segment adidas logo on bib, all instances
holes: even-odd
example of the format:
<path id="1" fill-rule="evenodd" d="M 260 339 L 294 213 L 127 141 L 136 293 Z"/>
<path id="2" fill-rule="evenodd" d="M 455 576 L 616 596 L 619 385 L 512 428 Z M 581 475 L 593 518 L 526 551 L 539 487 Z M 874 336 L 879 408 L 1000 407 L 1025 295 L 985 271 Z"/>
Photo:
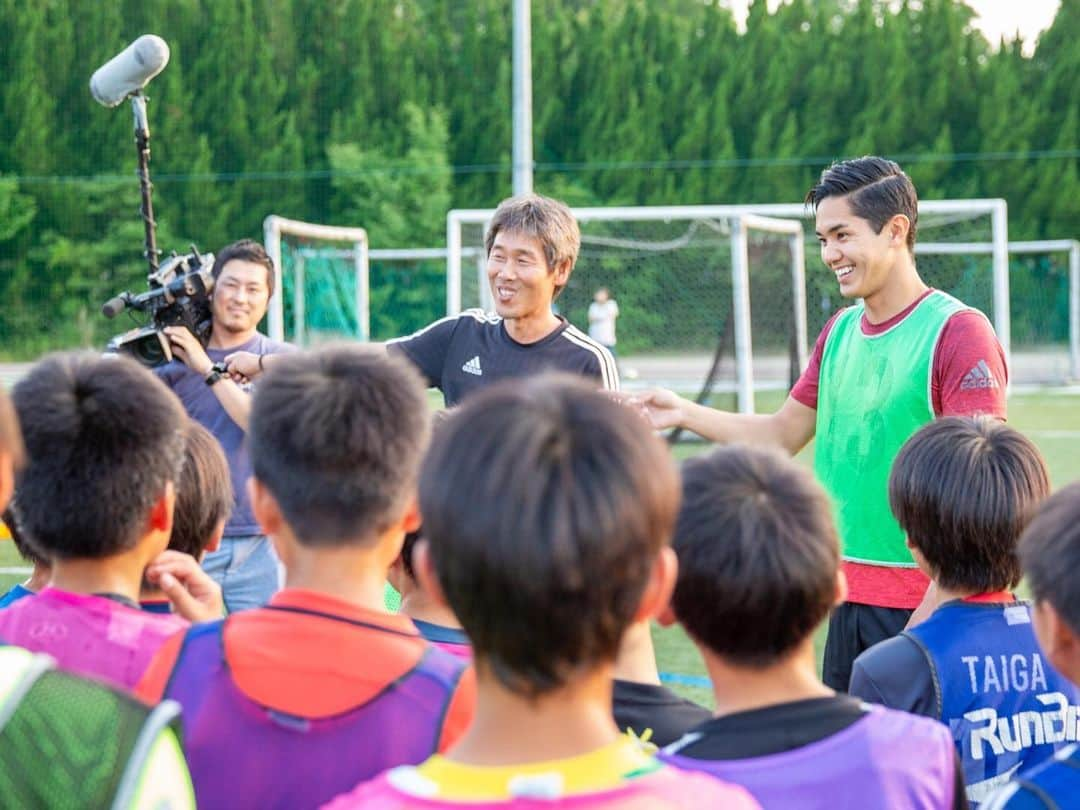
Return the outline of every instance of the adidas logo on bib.
<path id="1" fill-rule="evenodd" d="M 462 370 L 467 373 L 477 376 L 482 376 L 483 373 L 481 368 L 479 356 L 475 356 L 462 366 Z"/>

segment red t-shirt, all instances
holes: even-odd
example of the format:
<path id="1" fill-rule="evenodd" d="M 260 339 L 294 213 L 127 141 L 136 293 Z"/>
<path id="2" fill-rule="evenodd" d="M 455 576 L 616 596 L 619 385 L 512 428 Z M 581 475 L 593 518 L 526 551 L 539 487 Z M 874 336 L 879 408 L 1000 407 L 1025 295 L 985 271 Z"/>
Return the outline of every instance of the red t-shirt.
<path id="1" fill-rule="evenodd" d="M 932 361 L 931 400 L 935 416 L 988 414 L 1004 420 L 1006 416 L 1006 392 L 1008 374 L 1004 353 L 987 318 L 978 310 L 963 310 L 951 316 L 943 327 Z M 875 606 L 910 609 L 919 605 L 928 585 L 928 578 L 920 570 L 844 562 L 844 569 L 849 587 L 848 601 Z M 826 323 L 816 341 L 807 367 L 791 391 L 791 397 L 810 408 L 817 409 L 821 361 L 826 340 L 839 312 Z M 929 290 L 900 313 L 879 324 L 871 324 L 864 313 L 860 323 L 862 333 L 869 336 L 880 334 L 896 326 L 933 290 Z"/>

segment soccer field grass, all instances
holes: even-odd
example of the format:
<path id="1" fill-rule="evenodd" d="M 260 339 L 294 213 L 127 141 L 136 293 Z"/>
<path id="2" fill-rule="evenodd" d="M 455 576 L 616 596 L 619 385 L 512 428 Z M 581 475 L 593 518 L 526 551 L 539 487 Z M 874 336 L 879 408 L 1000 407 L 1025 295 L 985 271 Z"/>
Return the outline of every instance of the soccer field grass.
<path id="1" fill-rule="evenodd" d="M 1054 488 L 1080 478 L 1080 393 L 1051 390 L 1046 391 L 1015 393 L 1009 400 L 1010 423 L 1030 436 L 1046 457 Z M 695 680 L 705 677 L 705 672 L 694 648 L 680 628 L 666 628 L 654 627 L 654 635 L 659 665 L 662 672 Z M 24 566 L 10 542 L 0 542 L 0 593 L 25 577 L 9 569 Z M 710 706 L 712 701 L 709 689 L 676 680 L 669 684 L 679 693 Z M 684 443 L 674 449 L 675 456 L 680 459 L 708 451 L 709 445 L 702 443 Z M 781 391 L 758 395 L 758 411 L 766 412 L 778 406 L 784 395 Z M 799 461 L 810 466 L 813 456 L 813 444 L 798 455 Z M 819 658 L 824 638 L 823 627 L 816 636 Z"/>

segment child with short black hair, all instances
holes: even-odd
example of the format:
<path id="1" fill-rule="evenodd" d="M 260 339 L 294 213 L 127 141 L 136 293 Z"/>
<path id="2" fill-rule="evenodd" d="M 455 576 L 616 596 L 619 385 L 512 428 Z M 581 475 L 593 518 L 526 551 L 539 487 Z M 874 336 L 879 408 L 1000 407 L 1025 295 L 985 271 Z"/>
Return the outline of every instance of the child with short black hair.
<path id="1" fill-rule="evenodd" d="M 168 593 L 185 617 L 199 620 L 220 613 L 220 593 L 197 567 L 156 560 L 166 546 L 171 531 L 176 477 L 185 417 L 176 398 L 146 370 L 130 359 L 82 353 L 54 354 L 36 364 L 14 388 L 13 397 L 29 459 L 18 477 L 17 518 L 33 543 L 52 563 L 51 586 L 0 611 L 0 638 L 36 652 L 47 652 L 64 668 L 131 689 L 164 639 L 187 626 L 186 618 L 148 614 L 137 607 L 144 571 Z"/>
<path id="2" fill-rule="evenodd" d="M 233 504 L 233 494 L 228 463 L 220 445 L 210 432 L 195 420 L 188 419 L 184 428 L 184 446 L 183 459 L 177 483 L 173 523 L 167 550 L 177 554 L 186 554 L 201 563 L 206 553 L 217 550 L 220 544 L 226 521 Z M 168 597 L 145 581 L 139 599 L 143 610 L 159 613 L 170 613 L 172 609 Z"/>
<path id="3" fill-rule="evenodd" d="M 1049 758 L 1063 743 L 1044 731 L 1080 703 L 1080 693 L 1042 656 L 1032 628 L 1030 605 L 1012 594 L 1022 575 L 1016 545 L 1031 514 L 1050 491 L 1045 463 L 1037 448 L 1017 430 L 991 417 L 947 417 L 928 424 L 908 440 L 896 458 L 889 480 L 889 502 L 919 566 L 933 580 L 937 592 L 936 607 L 925 621 L 908 628 L 903 634 L 872 647 L 855 660 L 850 694 L 878 703 L 940 720 L 950 728 L 963 768 L 968 798 L 974 807 L 1014 772 Z"/>
<path id="4" fill-rule="evenodd" d="M 178 810 L 195 807 L 190 779 L 179 741 L 179 711 L 173 704 L 152 709 L 117 688 L 57 670 L 53 658 L 0 642 L 0 705 L 4 720 L 0 725 L 0 786 L 5 807 L 167 807 Z M 15 411 L 5 390 L 0 387 L 0 510 L 17 543 L 24 542 L 9 508 L 16 470 L 24 464 L 24 449 Z"/>
<path id="5" fill-rule="evenodd" d="M 2 520 L 21 559 L 32 565 L 31 576 L 24 582 L 15 585 L 0 597 L 0 610 L 21 599 L 38 592 L 47 585 L 51 576 L 51 565 L 28 543 L 24 532 L 19 525 L 13 508 L 9 505 L 3 512 Z"/>
<path id="6" fill-rule="evenodd" d="M 629 623 L 656 614 L 667 603 L 676 565 L 668 544 L 678 505 L 678 479 L 665 444 L 643 430 L 635 414 L 584 384 L 563 377 L 546 375 L 494 386 L 469 398 L 437 435 L 421 474 L 420 499 L 431 550 L 418 567 L 459 617 L 473 643 L 478 688 L 477 715 L 463 738 L 446 756 L 436 756 L 417 767 L 397 768 L 331 803 L 336 810 L 374 806 L 391 810 L 419 808 L 570 806 L 584 808 L 749 808 L 757 805 L 740 789 L 663 765 L 634 740 L 620 735 L 611 717 L 612 668 L 620 642 Z"/>
<path id="7" fill-rule="evenodd" d="M 199 626 L 164 646 L 137 692 L 147 700 L 174 699 L 183 706 L 186 747 L 200 807 L 314 807 L 387 767 L 420 761 L 453 742 L 470 719 L 472 694 L 464 662 L 427 644 L 407 617 L 387 613 L 383 607 L 383 586 L 406 532 L 417 528 L 416 477 L 429 432 L 428 406 L 420 378 L 408 364 L 372 347 L 347 346 L 280 356 L 254 394 L 248 435 L 254 475 L 250 488 L 252 508 L 286 568 L 285 586 L 266 607 L 233 613 L 225 620 Z"/>
<path id="8" fill-rule="evenodd" d="M 662 684 L 659 677 L 651 635 L 650 621 L 646 619 L 632 624 L 625 633 L 615 662 L 612 705 L 613 716 L 619 730 L 632 733 L 656 746 L 663 746 L 677 740 L 685 731 L 711 716 L 707 709 L 676 694 Z M 406 535 L 401 554 L 391 569 L 389 581 L 401 595 L 400 612 L 410 617 L 424 638 L 448 652 L 470 660 L 472 653 L 468 637 L 450 608 L 445 603 L 433 598 L 431 591 L 417 579 L 414 557 L 419 542 L 419 555 L 428 555 L 427 543 L 421 530 Z"/>
<path id="9" fill-rule="evenodd" d="M 765 807 L 934 809 L 966 806 L 948 731 L 925 719 L 864 704 L 826 687 L 817 674 L 813 637 L 815 630 L 847 593 L 840 567 L 839 544 L 827 497 L 810 473 L 777 451 L 734 444 L 683 463 L 683 502 L 673 542 L 680 568 L 668 621 L 676 617 L 701 652 L 713 683 L 717 716 L 694 728 L 662 754 L 680 767 L 706 771 L 746 787 Z"/>
<path id="10" fill-rule="evenodd" d="M 1080 683 L 1080 590 L 1077 586 L 1077 573 L 1080 569 L 1080 485 L 1080 480 L 1064 487 L 1046 500 L 1021 536 L 1019 550 L 1022 566 L 1033 597 L 1032 624 L 1041 649 L 1051 664 L 1074 684 Z M 1060 725 L 1055 721 L 1049 728 L 1055 738 L 1061 737 L 1068 745 L 1057 750 L 1052 757 L 1017 775 L 984 805 L 987 810 L 1056 810 L 1073 806 L 1080 791 L 1080 747 L 1077 743 L 1078 731 L 1073 712 L 1066 708 Z"/>
<path id="11" fill-rule="evenodd" d="M 1080 683 L 1080 590 L 1077 586 L 1077 573 L 1080 569 L 1080 480 L 1064 487 L 1046 500 L 1021 536 L 1019 550 L 1023 570 L 1034 599 L 1032 624 L 1041 649 L 1051 664 L 1074 684 Z M 987 810 L 1054 810 L 1072 807 L 1080 794 L 1080 750 L 1076 723 L 1069 720 L 1073 715 L 1066 710 L 1064 723 L 1052 725 L 1052 733 L 1070 744 L 1054 753 L 1053 757 L 1019 774 L 986 803 Z"/>
<path id="12" fill-rule="evenodd" d="M 23 466 L 25 451 L 15 410 L 6 392 L 0 391 L 0 494 L 3 506 L 3 520 L 21 558 L 33 565 L 32 576 L 24 583 L 15 585 L 0 598 L 0 608 L 4 608 L 16 601 L 38 591 L 47 584 L 50 572 L 49 563 L 27 544 L 9 502 L 13 493 L 15 471 Z"/>
<path id="13" fill-rule="evenodd" d="M 444 604 L 432 599 L 431 594 L 417 578 L 414 556 L 418 543 L 422 538 L 422 529 L 406 534 L 399 557 L 390 569 L 389 582 L 400 595 L 400 613 L 410 617 L 417 629 L 424 638 L 441 649 L 465 660 L 471 660 L 471 647 L 467 636 L 451 610 Z M 426 548 L 419 553 L 426 554 Z"/>

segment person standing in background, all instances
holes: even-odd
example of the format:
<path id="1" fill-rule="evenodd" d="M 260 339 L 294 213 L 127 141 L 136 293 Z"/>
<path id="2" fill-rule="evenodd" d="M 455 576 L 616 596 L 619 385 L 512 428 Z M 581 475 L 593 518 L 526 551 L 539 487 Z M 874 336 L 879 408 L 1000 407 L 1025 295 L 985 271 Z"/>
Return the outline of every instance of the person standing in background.
<path id="1" fill-rule="evenodd" d="M 610 295 L 609 290 L 605 287 L 600 287 L 595 292 L 593 301 L 588 308 L 589 336 L 609 350 L 614 357 L 616 353 L 616 320 L 619 315 L 618 303 Z"/>

